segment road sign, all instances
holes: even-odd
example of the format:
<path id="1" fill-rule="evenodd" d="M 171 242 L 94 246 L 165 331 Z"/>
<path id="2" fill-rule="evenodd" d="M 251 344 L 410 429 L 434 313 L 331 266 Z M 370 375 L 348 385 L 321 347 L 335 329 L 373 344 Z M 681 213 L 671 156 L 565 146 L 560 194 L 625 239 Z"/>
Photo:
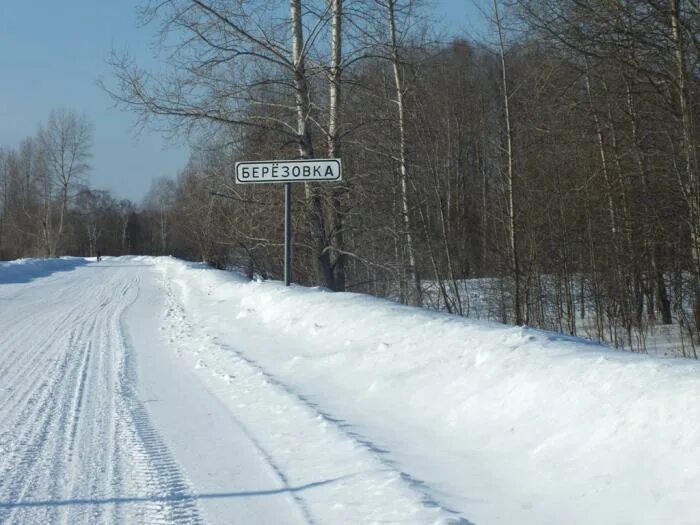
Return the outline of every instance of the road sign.
<path id="1" fill-rule="evenodd" d="M 336 182 L 341 180 L 341 159 L 306 159 L 304 160 L 257 161 L 237 162 L 235 166 L 235 180 L 237 184 L 284 183 L 284 198 L 285 206 L 284 229 L 285 240 L 284 255 L 284 280 L 287 287 L 291 283 L 292 267 L 292 215 L 291 182 Z"/>
<path id="2" fill-rule="evenodd" d="M 341 159 L 306 159 L 304 160 L 263 161 L 237 162 L 235 167 L 236 177 L 236 183 L 243 184 L 270 183 L 341 181 Z"/>

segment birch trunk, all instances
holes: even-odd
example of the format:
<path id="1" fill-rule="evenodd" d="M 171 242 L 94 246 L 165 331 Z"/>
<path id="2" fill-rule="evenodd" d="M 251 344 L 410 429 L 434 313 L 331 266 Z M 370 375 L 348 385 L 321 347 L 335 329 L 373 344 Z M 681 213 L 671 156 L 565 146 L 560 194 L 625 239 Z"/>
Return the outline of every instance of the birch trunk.
<path id="1" fill-rule="evenodd" d="M 387 0 L 388 17 L 390 44 L 390 57 L 393 69 L 398 117 L 399 133 L 399 176 L 402 220 L 404 231 L 403 235 L 407 261 L 406 273 L 409 281 L 413 283 L 414 291 L 410 298 L 410 302 L 415 305 L 420 305 L 422 301 L 422 292 L 420 278 L 417 271 L 415 251 L 412 233 L 412 223 L 408 195 L 408 175 L 406 155 L 406 126 L 405 119 L 404 82 L 401 72 L 401 62 L 398 45 L 396 26 L 395 0 Z"/>
<path id="2" fill-rule="evenodd" d="M 314 154 L 308 122 L 311 108 L 305 68 L 304 41 L 300 0 L 291 0 L 290 5 L 292 29 L 292 51 L 295 93 L 295 99 L 297 114 L 297 132 L 299 143 L 299 154 L 302 159 L 312 159 Z M 316 188 L 309 183 L 304 183 L 306 201 L 310 210 L 314 242 L 316 249 L 317 262 L 319 271 L 326 286 L 332 290 L 335 286 L 330 259 L 330 252 L 328 248 L 323 202 Z"/>
<path id="3" fill-rule="evenodd" d="M 687 68 L 682 29 L 680 0 L 670 0 L 670 15 L 671 35 L 674 48 L 676 76 L 676 86 L 679 108 L 682 124 L 682 145 L 685 163 L 685 183 L 683 188 L 689 211 L 689 224 L 691 239 L 691 256 L 693 264 L 694 309 L 695 326 L 696 331 L 700 331 L 700 189 L 698 183 L 697 161 L 694 138 L 692 117 L 690 108 L 687 84 Z"/>
<path id="4" fill-rule="evenodd" d="M 601 163 L 601 169 L 606 187 L 606 195 L 610 225 L 610 231 L 614 239 L 619 229 L 617 224 L 617 220 L 612 192 L 612 185 L 608 165 L 607 157 L 604 145 L 604 140 L 599 115 L 593 104 L 588 58 L 585 60 L 586 84 L 586 89 L 590 110 L 594 121 L 597 140 L 598 140 L 599 152 Z"/>
<path id="5" fill-rule="evenodd" d="M 501 21 L 498 8 L 498 0 L 493 0 L 494 12 L 499 40 L 500 59 L 502 72 L 502 83 L 507 143 L 507 189 L 509 232 L 509 240 L 514 281 L 514 312 L 516 325 L 523 325 L 523 320 L 521 305 L 520 261 L 516 235 L 516 224 L 514 199 L 514 175 L 511 120 L 510 118 L 509 97 L 505 56 L 505 46 Z"/>
<path id="6" fill-rule="evenodd" d="M 654 290 L 654 294 L 656 298 L 655 305 L 659 310 L 661 314 L 663 324 L 672 324 L 672 315 L 662 268 L 659 263 L 659 253 L 661 248 L 655 235 L 647 250 L 650 262 Z M 649 198 L 650 191 L 648 185 L 649 177 L 644 162 L 642 148 L 637 125 L 638 117 L 631 86 L 630 80 L 625 76 L 626 101 L 631 124 L 631 131 L 633 142 L 633 157 L 639 173 L 641 183 L 645 197 Z M 650 308 L 649 314 L 655 318 L 654 308 Z"/>
<path id="7" fill-rule="evenodd" d="M 68 197 L 68 186 L 64 183 L 61 190 L 61 202 L 59 216 L 59 223 L 57 231 L 54 240 L 52 251 L 52 256 L 57 256 L 60 242 L 62 238 L 64 227 L 65 214 L 67 209 Z"/>
<path id="8" fill-rule="evenodd" d="M 53 227 L 52 220 L 52 204 L 51 206 L 52 194 L 51 181 L 48 173 L 43 173 L 43 216 L 41 222 L 42 239 L 44 246 L 45 255 L 48 257 L 53 257 L 52 248 L 52 231 Z"/>
<path id="9" fill-rule="evenodd" d="M 331 39 L 331 66 L 329 74 L 329 112 L 328 135 L 328 158 L 340 158 L 341 152 L 341 141 L 339 136 L 341 96 L 342 56 L 342 32 L 343 0 L 330 0 L 332 16 Z M 334 185 L 332 192 L 332 234 L 335 241 L 336 255 L 335 259 L 332 263 L 333 283 L 333 289 L 337 291 L 344 291 L 346 286 L 345 265 L 346 261 L 344 231 L 344 214 L 342 194 L 342 190 Z"/>

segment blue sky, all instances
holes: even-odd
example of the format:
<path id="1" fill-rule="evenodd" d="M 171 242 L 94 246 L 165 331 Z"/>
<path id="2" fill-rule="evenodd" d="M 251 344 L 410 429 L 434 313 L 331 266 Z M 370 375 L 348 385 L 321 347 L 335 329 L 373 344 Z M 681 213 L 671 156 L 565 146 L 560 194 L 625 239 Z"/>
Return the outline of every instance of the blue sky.
<path id="1" fill-rule="evenodd" d="M 15 146 L 23 138 L 35 134 L 39 124 L 46 120 L 51 109 L 65 107 L 85 113 L 94 125 L 94 146 L 90 179 L 92 187 L 111 190 L 116 197 L 125 197 L 140 202 L 154 177 L 175 175 L 185 164 L 188 156 L 187 145 L 180 143 L 170 143 L 156 132 L 145 130 L 137 135 L 134 129 L 135 119 L 133 115 L 114 108 L 110 98 L 95 84 L 101 76 L 108 84 L 112 74 L 105 60 L 112 49 L 128 49 L 140 64 L 153 64 L 151 45 L 154 28 L 139 27 L 136 14 L 137 0 L 0 0 L 0 145 Z M 432 0 L 434 16 L 444 20 L 446 33 L 478 33 L 482 24 L 472 0 Z"/>
<path id="2" fill-rule="evenodd" d="M 429 6 L 434 6 L 433 14 L 436 18 L 442 21 L 439 25 L 444 27 L 447 34 L 452 35 L 467 36 L 473 39 L 480 39 L 488 34 L 488 24 L 485 20 L 482 12 L 490 12 L 491 0 L 427 0 Z"/>

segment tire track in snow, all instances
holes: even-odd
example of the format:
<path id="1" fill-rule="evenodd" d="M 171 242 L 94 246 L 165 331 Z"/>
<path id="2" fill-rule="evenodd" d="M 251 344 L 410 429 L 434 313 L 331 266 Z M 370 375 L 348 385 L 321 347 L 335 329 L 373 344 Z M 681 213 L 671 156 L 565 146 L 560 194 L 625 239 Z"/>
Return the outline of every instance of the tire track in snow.
<path id="1" fill-rule="evenodd" d="M 0 412 L 6 424 L 6 429 L 0 436 L 0 447 L 4 453 L 8 453 L 8 447 L 17 442 L 24 442 L 31 431 L 35 422 L 40 420 L 39 416 L 67 365 L 68 355 L 54 355 L 46 358 L 52 366 L 43 368 L 45 373 L 31 381 L 24 379 L 28 383 L 25 389 L 7 388 L 8 394 Z M 32 371 L 39 371 L 44 363 L 39 359 L 35 359 Z M 0 476 L 2 476 L 2 469 L 0 465 Z"/>
<path id="2" fill-rule="evenodd" d="M 350 424 L 334 418 L 241 352 L 195 330 L 188 320 L 184 306 L 176 296 L 170 281 L 165 274 L 163 280 L 171 331 L 170 342 L 177 343 L 183 354 L 190 353 L 196 362 L 196 368 L 203 369 L 211 368 L 211 373 L 231 387 L 226 390 L 238 404 L 240 415 L 237 419 L 286 487 L 293 481 L 297 484 L 303 482 L 295 478 L 293 464 L 298 458 L 288 456 L 257 437 L 263 426 L 255 425 L 261 421 L 282 433 L 293 437 L 287 441 L 295 450 L 295 456 L 304 457 L 304 444 L 293 438 L 294 434 L 318 438 L 329 446 L 319 452 L 332 464 L 334 460 L 334 448 L 340 451 L 337 459 L 341 462 L 347 461 L 348 449 L 359 458 L 356 462 L 367 466 L 376 472 L 375 479 L 357 480 L 357 484 L 346 493 L 336 491 L 337 503 L 341 508 L 349 502 L 342 498 L 353 498 L 355 492 L 364 493 L 369 500 L 376 493 L 403 502 L 385 515 L 366 517 L 367 521 L 398 521 L 421 522 L 439 520 L 443 523 L 467 525 L 471 524 L 456 511 L 436 500 L 430 487 L 401 469 L 389 456 L 388 452 L 357 432 Z M 295 494 L 295 498 L 310 521 L 315 521 L 318 503 Z M 294 418 L 291 428 L 269 423 L 286 417 Z M 383 505 L 375 503 L 367 506 L 368 512 Z M 340 513 L 335 518 L 347 523 L 348 517 Z M 329 521 L 327 513 L 322 521 Z"/>
<path id="3" fill-rule="evenodd" d="M 316 523 L 306 501 L 297 492 L 293 490 L 289 480 L 283 469 L 273 458 L 271 454 L 260 442 L 246 424 L 232 413 L 231 416 L 237 423 L 279 482 L 289 493 L 289 497 L 297 508 L 304 521 L 311 525 Z M 166 311 L 165 316 L 170 322 L 171 331 L 169 335 L 171 343 L 179 343 L 179 346 L 184 346 L 192 340 L 193 330 L 191 325 L 187 322 L 185 310 L 175 297 L 170 282 L 164 278 L 161 284 L 165 292 L 166 302 Z"/>
<path id="4" fill-rule="evenodd" d="M 43 452 L 42 460 L 46 463 L 39 471 L 44 473 L 48 472 L 48 487 L 45 479 L 39 476 L 35 476 L 35 486 L 32 487 L 31 492 L 43 490 L 49 495 L 51 499 L 58 500 L 68 495 L 63 490 L 65 483 L 73 478 L 73 446 L 75 442 L 78 422 L 81 416 L 80 409 L 80 399 L 84 390 L 93 350 L 93 346 L 89 338 L 89 334 L 94 333 L 98 321 L 94 318 L 81 324 L 70 345 L 76 355 L 74 361 L 76 365 L 62 381 L 66 386 L 54 403 L 52 412 L 56 412 L 61 415 L 51 424 L 51 434 L 52 438 Z M 66 514 L 55 506 L 52 510 L 52 522 L 56 522 Z"/>
<path id="5" fill-rule="evenodd" d="M 159 523 L 201 523 L 201 517 L 189 484 L 159 434 L 153 426 L 146 410 L 136 394 L 134 387 L 136 380 L 133 359 L 133 347 L 130 341 L 124 319 L 125 308 L 118 314 L 116 325 L 119 329 L 119 343 L 124 351 L 120 353 L 122 358 L 119 374 L 120 399 L 124 401 L 122 409 L 126 411 L 127 417 L 131 422 L 131 428 L 139 443 L 139 449 L 133 462 L 137 471 L 130 474 L 148 485 L 158 501 L 155 505 L 159 511 L 164 507 L 163 500 L 168 502 L 168 515 Z"/>
<path id="6" fill-rule="evenodd" d="M 60 456 L 56 458 L 55 449 L 58 440 L 60 445 L 61 435 L 56 436 L 60 423 L 65 421 L 66 413 L 62 408 L 66 401 L 65 382 L 73 378 L 81 361 L 71 357 L 66 353 L 65 365 L 55 379 L 45 398 L 33 418 L 27 419 L 22 432 L 23 438 L 18 445 L 24 449 L 19 462 L 22 468 L 11 471 L 4 476 L 4 496 L 8 501 L 22 500 L 28 493 L 40 490 L 46 494 L 46 487 L 40 484 L 55 483 L 57 474 L 51 462 L 60 461 Z M 0 511 L 0 521 L 12 522 L 16 514 L 20 512 L 20 507 L 13 507 L 6 517 Z M 66 347 L 73 349 L 76 332 L 73 328 L 66 338 Z M 44 519 L 50 519 L 48 515 L 54 514 L 55 509 L 45 509 Z"/>
<path id="7" fill-rule="evenodd" d="M 51 327 L 45 333 L 39 332 L 27 334 L 26 324 L 14 319 L 9 319 L 8 323 L 15 331 L 6 331 L 0 342 L 0 348 L 6 349 L 2 356 L 2 369 L 0 369 L 0 384 L 8 394 L 0 403 L 0 414 L 4 411 L 12 413 L 17 405 L 24 404 L 28 396 L 36 386 L 34 382 L 27 379 L 37 377 L 37 372 L 46 360 L 58 358 L 58 353 L 50 343 L 56 340 L 62 330 L 76 320 L 81 306 L 77 306 L 52 322 L 50 314 L 44 321 L 45 326 Z M 20 336 L 25 336 L 25 341 L 21 341 Z M 11 402 L 15 402 L 14 406 L 7 406 Z M 21 392 L 17 396 L 17 390 L 22 388 Z M 53 351 L 50 355 L 45 353 Z"/>
<path id="8" fill-rule="evenodd" d="M 254 360 L 231 346 L 213 339 L 212 344 L 232 354 L 261 376 L 270 384 L 275 386 L 317 414 L 320 419 L 333 426 L 342 434 L 375 456 L 377 460 L 391 470 L 396 472 L 404 482 L 408 484 L 412 489 L 420 494 L 422 505 L 431 508 L 436 508 L 456 517 L 455 524 L 469 525 L 467 519 L 459 518 L 459 511 L 451 508 L 441 503 L 432 495 L 432 491 L 426 482 L 415 477 L 405 471 L 394 461 L 390 457 L 390 450 L 374 442 L 357 431 L 353 425 L 343 420 L 334 417 L 320 408 L 318 404 L 313 402 L 303 395 L 297 392 L 288 385 L 274 375 L 270 373 Z"/>
<path id="9" fill-rule="evenodd" d="M 20 494 L 10 494 L 20 500 L 27 494 L 42 493 L 52 500 L 57 501 L 71 496 L 63 490 L 74 475 L 74 467 L 73 446 L 76 436 L 78 421 L 81 417 L 79 402 L 83 395 L 89 370 L 90 361 L 94 350 L 91 336 L 97 332 L 98 319 L 94 314 L 94 309 L 83 307 L 83 315 L 73 326 L 65 339 L 59 339 L 53 344 L 66 349 L 65 356 L 70 357 L 69 364 L 61 374 L 57 376 L 59 379 L 47 405 L 46 416 L 42 422 L 43 430 L 40 434 L 40 442 L 29 448 L 32 475 L 26 476 Z M 53 505 L 45 510 L 46 518 L 55 523 L 65 514 L 65 510 Z M 89 454 L 100 454 L 100 448 L 91 448 Z M 18 506 L 10 516 L 10 521 L 19 508 Z M 97 390 L 93 393 L 98 396 L 101 392 Z"/>
<path id="10" fill-rule="evenodd" d="M 34 282 L 19 312 L 0 321 L 0 332 L 5 334 L 0 341 L 0 390 L 7 393 L 0 405 L 0 418 L 11 425 L 0 436 L 0 523 L 198 523 L 200 519 L 196 501 L 189 494 L 188 485 L 134 393 L 123 315 L 138 295 L 138 280 L 121 275 L 124 270 L 112 269 L 105 280 L 101 272 L 85 270 L 78 279 L 54 279 L 43 289 Z M 4 322 L 9 322 L 13 330 L 3 330 Z M 90 288 L 96 292 L 79 294 Z"/>

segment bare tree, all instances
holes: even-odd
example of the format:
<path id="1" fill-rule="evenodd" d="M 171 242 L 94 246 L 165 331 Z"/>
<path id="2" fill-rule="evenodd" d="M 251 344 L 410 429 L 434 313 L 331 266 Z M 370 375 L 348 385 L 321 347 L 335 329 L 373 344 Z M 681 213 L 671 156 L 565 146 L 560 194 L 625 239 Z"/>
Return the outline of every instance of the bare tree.
<path id="1" fill-rule="evenodd" d="M 144 208 L 149 211 L 153 221 L 150 225 L 155 243 L 155 253 L 161 255 L 165 255 L 170 253 L 171 222 L 174 211 L 174 207 L 176 192 L 176 181 L 167 177 L 161 177 L 154 180 L 148 193 L 144 200 Z"/>
<path id="2" fill-rule="evenodd" d="M 397 35 L 397 15 L 396 8 L 398 3 L 394 0 L 386 0 L 387 20 L 389 39 L 390 60 L 393 69 L 396 99 L 395 99 L 399 129 L 398 148 L 399 176 L 401 195 L 401 209 L 403 221 L 408 277 L 415 287 L 412 295 L 414 304 L 421 304 L 422 289 L 417 267 L 415 250 L 412 233 L 412 226 L 410 207 L 408 197 L 409 176 L 407 167 L 406 114 L 405 93 L 406 87 L 403 74 L 403 65 L 400 52 L 400 47 Z"/>
<path id="3" fill-rule="evenodd" d="M 343 0 L 329 0 L 331 7 L 331 60 L 328 75 L 329 91 L 328 114 L 328 157 L 333 158 L 341 158 L 341 139 L 340 132 L 341 124 L 343 56 Z M 342 189 L 333 187 L 331 201 L 332 225 L 331 236 L 334 241 L 335 260 L 331 261 L 334 277 L 334 289 L 338 291 L 344 291 L 346 286 L 345 263 L 346 259 L 344 223 L 346 212 L 343 208 Z"/>
<path id="4" fill-rule="evenodd" d="M 134 203 L 127 199 L 123 199 L 118 202 L 117 209 L 119 220 L 120 229 L 119 236 L 120 243 L 119 245 L 121 254 L 128 254 L 130 249 L 129 243 L 128 232 L 129 221 L 136 211 Z"/>
<path id="5" fill-rule="evenodd" d="M 523 325 L 523 319 L 521 308 L 520 256 L 517 239 L 514 182 L 515 178 L 514 167 L 513 136 L 510 109 L 510 95 L 505 55 L 506 53 L 503 26 L 499 10 L 499 0 L 493 0 L 493 11 L 498 37 L 499 53 L 501 69 L 501 86 L 502 90 L 506 145 L 506 158 L 507 162 L 506 181 L 508 228 L 509 245 L 514 282 L 514 293 L 513 302 L 516 325 Z"/>
<path id="6" fill-rule="evenodd" d="M 296 157 L 311 158 L 315 155 L 311 131 L 316 118 L 310 82 L 323 68 L 308 68 L 308 57 L 316 48 L 321 30 L 328 22 L 328 7 L 323 4 L 302 7 L 300 0 L 289 1 L 289 17 L 269 17 L 269 9 L 281 11 L 281 2 L 250 3 L 215 0 L 168 0 L 149 3 L 144 11 L 148 21 L 159 21 L 163 45 L 170 48 L 169 59 L 171 74 L 157 78 L 135 65 L 128 56 L 113 56 L 112 60 L 118 83 L 117 88 L 106 88 L 118 102 L 137 112 L 145 123 L 155 117 L 165 117 L 173 130 L 200 130 L 212 125 L 230 129 L 235 127 L 266 134 L 277 142 L 276 156 L 292 154 L 291 145 L 296 144 Z M 327 287 L 336 288 L 323 195 L 315 187 L 305 184 L 305 204 L 309 214 L 310 231 L 317 268 Z M 291 33 L 291 42 L 285 39 Z"/>
<path id="7" fill-rule="evenodd" d="M 47 254 L 56 257 L 64 231 L 66 212 L 72 189 L 86 174 L 90 167 L 88 163 L 91 156 L 92 140 L 92 126 L 85 116 L 81 116 L 73 111 L 65 109 L 51 111 L 46 125 L 39 130 L 39 138 L 46 167 L 48 179 L 45 183 L 45 190 L 48 198 L 54 185 L 58 192 L 58 224 L 56 230 L 52 232 L 51 206 L 47 200 L 46 217 L 44 223 Z"/>

